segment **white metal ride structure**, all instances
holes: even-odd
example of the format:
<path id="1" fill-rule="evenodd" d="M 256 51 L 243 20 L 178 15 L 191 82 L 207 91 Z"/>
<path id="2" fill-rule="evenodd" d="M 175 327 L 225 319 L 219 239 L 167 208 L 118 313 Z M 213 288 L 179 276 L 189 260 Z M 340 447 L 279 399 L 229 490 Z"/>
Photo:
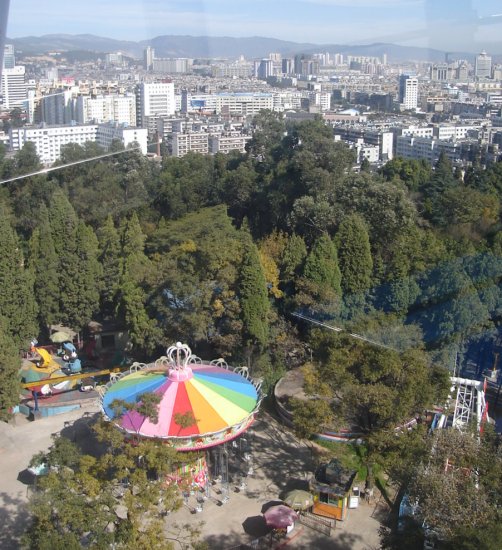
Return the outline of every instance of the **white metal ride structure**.
<path id="1" fill-rule="evenodd" d="M 482 423 L 488 419 L 488 406 L 485 397 L 485 384 L 480 381 L 456 377 L 451 377 L 452 384 L 445 408 L 444 412 L 438 418 L 435 428 L 442 428 L 453 427 L 463 432 L 473 421 L 476 424 L 478 434 L 482 431 Z M 453 408 L 449 405 L 454 400 Z"/>

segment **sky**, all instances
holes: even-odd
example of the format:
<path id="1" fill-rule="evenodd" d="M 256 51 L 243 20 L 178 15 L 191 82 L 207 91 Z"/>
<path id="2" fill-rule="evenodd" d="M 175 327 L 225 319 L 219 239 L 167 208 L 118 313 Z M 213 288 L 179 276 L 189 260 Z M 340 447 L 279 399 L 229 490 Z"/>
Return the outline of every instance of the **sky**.
<path id="1" fill-rule="evenodd" d="M 407 45 L 417 45 L 454 51 L 475 51 L 493 48 L 496 43 L 502 51 L 502 0 L 87 0 L 83 1 L 59 0 L 11 0 L 7 34 L 9 38 L 57 33 L 74 34 L 88 33 L 113 38 L 138 41 L 166 34 L 206 36 L 263 36 L 298 42 L 309 42 L 319 44 L 356 44 L 378 42 L 389 42 Z"/>

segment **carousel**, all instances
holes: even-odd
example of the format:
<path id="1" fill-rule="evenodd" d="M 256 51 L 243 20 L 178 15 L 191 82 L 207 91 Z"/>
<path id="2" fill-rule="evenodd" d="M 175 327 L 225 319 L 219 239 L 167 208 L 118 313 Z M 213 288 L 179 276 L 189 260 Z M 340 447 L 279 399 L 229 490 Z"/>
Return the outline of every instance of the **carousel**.
<path id="1" fill-rule="evenodd" d="M 112 377 L 106 387 L 101 399 L 102 410 L 105 418 L 112 422 L 129 438 L 146 438 L 162 441 L 182 452 L 206 450 L 205 455 L 194 464 L 187 464 L 178 472 L 173 472 L 173 480 L 178 481 L 191 474 L 193 484 L 203 488 L 209 479 L 207 460 L 211 448 L 218 447 L 219 453 L 213 453 L 212 461 L 218 463 L 220 472 L 225 478 L 224 465 L 228 459 L 227 442 L 236 439 L 252 425 L 262 399 L 261 384 L 250 378 L 246 367 L 232 368 L 222 359 L 205 362 L 193 354 L 187 345 L 179 342 L 167 349 L 166 356 L 161 357 L 152 364 L 134 363 L 128 371 Z M 135 405 L 141 405 L 143 395 L 153 393 L 158 397 L 157 414 L 155 418 L 142 415 Z M 132 408 L 117 412 L 116 402 L 128 404 Z M 226 475 L 228 482 L 228 465 Z"/>

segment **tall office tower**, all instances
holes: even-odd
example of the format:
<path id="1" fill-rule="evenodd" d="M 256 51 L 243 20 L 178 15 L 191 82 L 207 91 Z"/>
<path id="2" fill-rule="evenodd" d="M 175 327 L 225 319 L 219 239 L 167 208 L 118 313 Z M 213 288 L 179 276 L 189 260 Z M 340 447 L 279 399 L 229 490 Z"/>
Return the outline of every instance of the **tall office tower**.
<path id="1" fill-rule="evenodd" d="M 265 79 L 271 76 L 273 76 L 274 72 L 274 64 L 273 60 L 269 59 L 262 59 L 258 68 L 258 78 L 263 79 Z"/>
<path id="2" fill-rule="evenodd" d="M 137 86 L 136 93 L 136 103 L 137 125 L 142 128 L 145 122 L 145 117 L 160 116 L 167 116 L 175 113 L 176 106 L 174 92 L 174 84 L 171 82 L 160 82 L 156 83 L 142 83 Z"/>
<path id="3" fill-rule="evenodd" d="M 303 53 L 301 54 L 295 55 L 295 67 L 294 65 L 295 74 L 303 74 L 302 72 L 302 68 L 304 68 L 309 65 L 308 64 L 311 58 L 311 56 Z"/>
<path id="4" fill-rule="evenodd" d="M 491 78 L 492 72 L 492 58 L 485 52 L 487 51 L 483 51 L 478 55 L 476 56 L 475 65 L 475 78 Z"/>
<path id="5" fill-rule="evenodd" d="M 275 62 L 281 62 L 282 58 L 282 57 L 281 53 L 270 53 L 269 55 L 269 59 Z"/>
<path id="6" fill-rule="evenodd" d="M 385 52 L 382 56 L 382 63 L 383 65 L 387 65 L 388 59 L 388 57 L 386 53 Z"/>
<path id="7" fill-rule="evenodd" d="M 399 102 L 403 105 L 405 109 L 409 110 L 416 109 L 418 105 L 418 78 L 408 75 L 404 74 L 400 76 L 399 83 Z"/>
<path id="8" fill-rule="evenodd" d="M 285 74 L 291 74 L 293 71 L 293 60 L 291 59 L 286 58 L 282 59 L 282 73 Z"/>
<path id="9" fill-rule="evenodd" d="M 11 69 L 15 67 L 15 59 L 14 46 L 11 44 L 5 44 L 4 48 L 3 67 L 3 68 L 7 69 Z"/>
<path id="10" fill-rule="evenodd" d="M 449 67 L 447 63 L 439 63 L 431 66 L 431 79 L 435 81 L 447 81 L 448 79 Z"/>
<path id="11" fill-rule="evenodd" d="M 14 68 L 8 69 L 3 69 L 1 84 L 1 94 L 3 98 L 3 107 L 8 110 L 12 109 L 15 107 L 23 107 L 24 103 L 27 99 L 27 89 L 25 81 L 25 66 L 15 66 Z"/>
<path id="12" fill-rule="evenodd" d="M 467 63 L 463 60 L 459 65 L 456 71 L 456 78 L 459 80 L 463 81 L 467 81 L 469 72 Z"/>
<path id="13" fill-rule="evenodd" d="M 5 0 L 2 2 L 0 2 L 0 59 L 0 80 L 1 80 L 3 65 L 3 61 L 4 47 L 6 35 L 6 30 L 9 11 L 9 0 Z"/>
<path id="14" fill-rule="evenodd" d="M 154 48 L 148 46 L 144 49 L 143 56 L 143 62 L 145 70 L 149 71 L 153 70 L 153 61 L 155 58 L 155 52 Z"/>

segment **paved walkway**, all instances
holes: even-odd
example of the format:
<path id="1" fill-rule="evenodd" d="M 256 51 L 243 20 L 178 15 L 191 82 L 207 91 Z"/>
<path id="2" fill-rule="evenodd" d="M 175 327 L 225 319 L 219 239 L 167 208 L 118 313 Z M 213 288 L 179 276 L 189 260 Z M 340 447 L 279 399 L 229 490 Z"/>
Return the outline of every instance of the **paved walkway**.
<path id="1" fill-rule="evenodd" d="M 237 547 L 255 540 L 266 532 L 263 524 L 262 509 L 266 504 L 277 500 L 283 492 L 295 488 L 306 488 L 308 478 L 316 465 L 309 448 L 268 414 L 263 413 L 246 437 L 250 441 L 252 458 L 250 462 L 243 461 L 236 449 L 229 461 L 230 474 L 229 501 L 221 505 L 223 495 L 219 483 L 212 486 L 209 500 L 204 502 L 202 512 L 195 513 L 196 500 L 194 495 L 189 498 L 188 505 L 166 518 L 166 530 L 172 531 L 173 522 L 196 524 L 202 521 L 202 536 L 214 550 L 223 550 Z M 95 402 L 83 409 L 66 414 L 30 422 L 19 417 L 16 425 L 0 423 L 0 470 L 2 474 L 0 495 L 0 549 L 7 550 L 19 548 L 19 539 L 29 518 L 25 507 L 27 500 L 27 485 L 22 482 L 23 476 L 33 454 L 50 447 L 51 434 L 61 432 L 73 438 L 75 433 L 80 443 L 85 443 L 87 418 L 79 419 L 85 415 L 92 415 L 100 410 Z M 347 521 L 338 524 L 331 537 L 319 534 L 306 526 L 297 526 L 287 540 L 281 542 L 281 548 L 331 550 L 372 550 L 379 547 L 378 529 L 381 510 L 363 503 L 358 509 L 350 510 Z M 246 487 L 239 487 L 243 472 L 248 470 L 250 465 L 253 473 L 246 478 Z"/>
<path id="2" fill-rule="evenodd" d="M 80 418 L 86 413 L 95 414 L 99 409 L 96 401 L 89 404 L 84 408 L 66 414 L 40 419 L 31 423 L 21 415 L 17 415 L 11 424 L 0 422 L 0 470 L 1 474 L 0 493 L 0 549 L 7 550 L 19 548 L 19 537 L 23 532 L 28 520 L 26 505 L 28 493 L 28 485 L 24 483 L 29 475 L 25 471 L 29 464 L 31 457 L 38 452 L 49 448 L 52 441 L 51 435 L 64 430 L 65 426 Z"/>
<path id="3" fill-rule="evenodd" d="M 212 485 L 209 499 L 203 502 L 201 513 L 195 511 L 198 503 L 195 494 L 189 498 L 188 505 L 168 518 L 168 525 L 174 522 L 179 524 L 202 522 L 202 536 L 214 550 L 224 550 L 238 547 L 243 544 L 248 544 L 267 533 L 262 516 L 262 508 L 271 502 L 278 501 L 281 494 L 295 488 L 308 488 L 308 480 L 316 465 L 309 448 L 268 414 L 263 413 L 248 435 L 251 445 L 253 475 L 246 477 L 246 487 L 241 489 L 242 472 L 247 470 L 249 464 L 238 457 L 238 453 L 229 459 L 230 483 L 229 501 L 222 505 L 223 494 L 221 484 Z M 275 548 L 313 549 L 320 550 L 371 550 L 379 548 L 378 528 L 387 511 L 380 505 L 376 506 L 361 502 L 359 509 L 350 510 L 346 521 L 338 524 L 329 537 L 299 524 L 287 539 L 275 544 Z"/>

